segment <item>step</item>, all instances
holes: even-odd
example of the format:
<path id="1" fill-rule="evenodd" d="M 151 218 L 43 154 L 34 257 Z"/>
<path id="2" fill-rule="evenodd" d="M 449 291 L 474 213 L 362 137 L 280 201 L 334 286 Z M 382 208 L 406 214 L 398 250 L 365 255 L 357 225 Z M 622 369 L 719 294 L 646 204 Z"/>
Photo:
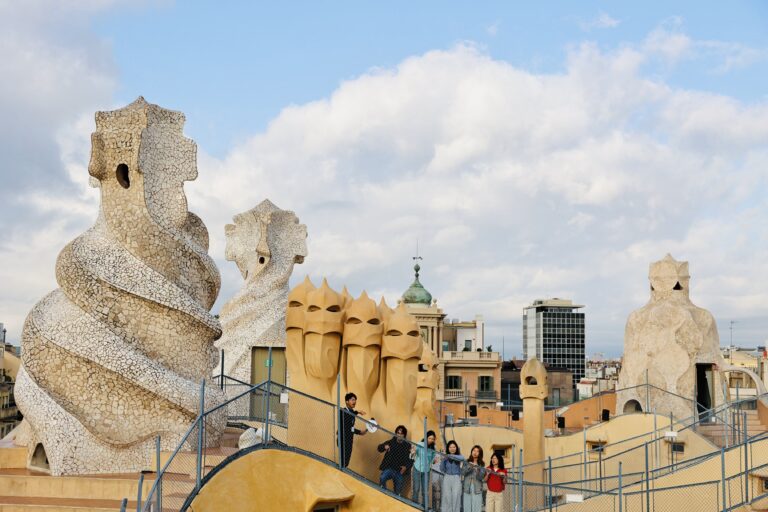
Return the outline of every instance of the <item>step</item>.
<path id="1" fill-rule="evenodd" d="M 80 476 L 51 476 L 47 474 L 24 469 L 0 469 L 0 496 L 19 497 L 121 500 L 125 497 L 133 497 L 137 495 L 139 475 L 137 473 L 125 474 L 94 475 Z M 148 493 L 155 479 L 154 474 L 146 474 L 143 486 L 143 494 Z"/>
<path id="2" fill-rule="evenodd" d="M 120 510 L 122 500 L 92 499 L 24 497 L 16 496 L 0 496 L 0 512 L 97 512 L 112 512 Z M 128 501 L 128 509 L 135 509 L 136 505 L 136 501 Z"/>

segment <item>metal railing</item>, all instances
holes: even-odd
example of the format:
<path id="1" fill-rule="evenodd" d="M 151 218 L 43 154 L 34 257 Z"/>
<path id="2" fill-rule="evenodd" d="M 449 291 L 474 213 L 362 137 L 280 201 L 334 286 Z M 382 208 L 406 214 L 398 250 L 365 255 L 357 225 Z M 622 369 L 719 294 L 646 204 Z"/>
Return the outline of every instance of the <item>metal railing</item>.
<path id="1" fill-rule="evenodd" d="M 311 436 L 296 435 L 299 439 L 295 447 L 360 478 L 380 487 L 383 492 L 414 507 L 424 508 L 412 499 L 418 484 L 420 490 L 428 486 L 429 471 L 419 471 L 421 477 L 415 478 L 417 467 L 424 468 L 426 461 L 417 462 L 415 453 L 428 453 L 406 438 L 397 441 L 398 437 L 393 431 L 362 418 L 354 417 L 353 422 L 367 432 L 366 441 L 378 445 L 401 443 L 400 451 L 405 457 L 406 473 L 399 476 L 385 475 L 377 469 L 384 461 L 383 449 L 378 450 L 367 460 L 355 461 L 346 468 L 345 449 L 339 434 L 339 426 L 349 414 L 345 409 L 269 380 L 254 386 L 226 377 L 217 376 L 218 384 L 224 387 L 229 398 L 223 403 L 201 413 L 183 437 L 179 445 L 170 455 L 164 465 L 160 465 L 160 450 L 157 451 L 158 461 L 155 481 L 146 496 L 141 495 L 142 484 L 137 499 L 137 511 L 181 510 L 199 491 L 206 481 L 206 476 L 217 466 L 239 451 L 257 444 L 282 447 L 289 446 L 288 431 L 289 423 L 293 424 L 295 432 L 307 427 L 312 431 Z M 236 425 L 252 434 L 248 443 L 239 446 L 228 451 L 205 447 L 215 445 L 221 434 L 220 429 L 213 428 L 211 419 L 225 407 L 228 412 L 228 425 Z M 426 420 L 424 430 L 411 436 L 422 439 L 426 436 Z M 201 398 L 205 393 L 205 381 L 201 386 Z M 389 476 L 386 482 L 382 483 L 383 476 Z"/>
<path id="2" fill-rule="evenodd" d="M 224 451 L 216 447 L 223 431 L 215 420 L 226 407 L 228 424 L 249 432 L 251 444 L 293 446 L 381 488 L 383 492 L 412 506 L 425 510 L 437 510 L 446 492 L 455 492 L 455 482 L 449 486 L 451 465 L 458 466 L 464 480 L 475 478 L 477 484 L 469 490 L 483 489 L 483 481 L 489 472 L 451 455 L 420 448 L 412 440 L 426 438 L 426 420 L 422 432 L 411 433 L 411 440 L 396 436 L 393 425 L 386 428 L 359 417 L 350 418 L 337 396 L 337 404 L 327 402 L 269 380 L 256 386 L 220 374 L 213 379 L 229 398 L 222 404 L 204 411 L 206 381 L 201 383 L 200 413 L 163 466 L 158 438 L 155 482 L 145 498 L 139 489 L 137 511 L 180 510 L 200 489 L 210 471 L 244 446 Z M 584 447 L 583 451 L 523 465 L 522 450 L 512 455 L 510 475 L 504 477 L 503 511 L 556 510 L 560 507 L 578 507 L 578 501 L 590 501 L 589 511 L 673 510 L 666 506 L 690 492 L 694 501 L 704 501 L 695 510 L 729 510 L 766 495 L 751 473 L 768 468 L 768 432 L 750 438 L 744 412 L 760 397 L 750 397 L 722 405 L 661 426 L 655 425 L 652 431 L 616 443 L 599 445 L 590 450 L 587 445 L 588 428 L 584 429 Z M 725 447 L 694 457 L 679 457 L 670 440 L 661 433 L 693 430 L 714 424 L 722 426 Z M 355 448 L 351 461 L 339 427 L 345 424 L 344 417 L 368 432 L 364 442 L 378 447 L 376 452 Z M 385 457 L 387 443 L 401 451 L 394 473 L 388 469 Z M 302 447 L 301 434 L 292 439 L 287 430 L 300 431 L 309 425 L 312 431 L 311 444 Z M 718 456 L 722 463 L 719 480 L 697 478 L 713 475 L 712 467 L 696 474 L 696 468 L 715 464 Z M 691 470 L 686 485 L 674 485 L 674 475 Z"/>

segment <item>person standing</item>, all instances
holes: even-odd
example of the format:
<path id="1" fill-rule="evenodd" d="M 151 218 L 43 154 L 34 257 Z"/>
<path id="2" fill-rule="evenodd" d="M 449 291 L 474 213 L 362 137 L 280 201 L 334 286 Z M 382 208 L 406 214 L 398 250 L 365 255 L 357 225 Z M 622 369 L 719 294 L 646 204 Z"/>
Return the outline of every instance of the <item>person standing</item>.
<path id="1" fill-rule="evenodd" d="M 430 430 L 426 433 L 426 439 L 422 439 L 411 451 L 414 458 L 414 465 L 412 489 L 413 489 L 412 497 L 413 501 L 424 504 L 428 499 L 429 491 L 424 484 L 426 476 L 427 486 L 429 481 L 429 472 L 436 455 L 435 449 L 436 435 L 434 431 Z"/>
<path id="2" fill-rule="evenodd" d="M 443 475 L 441 469 L 441 456 L 436 455 L 432 464 L 431 470 L 430 481 L 432 496 L 431 500 L 433 512 L 441 512 L 441 492 L 443 479 Z"/>
<path id="3" fill-rule="evenodd" d="M 356 415 L 365 415 L 366 411 L 356 411 L 354 408 L 356 404 L 357 398 L 354 393 L 350 392 L 345 394 L 345 406 L 339 410 L 339 444 L 341 451 L 340 461 L 343 468 L 347 467 L 351 456 L 354 438 L 354 435 L 366 435 L 367 431 L 355 428 Z"/>
<path id="4" fill-rule="evenodd" d="M 461 465 L 464 458 L 460 453 L 459 445 L 453 440 L 448 442 L 446 449 L 446 454 L 440 464 L 440 470 L 443 475 L 442 481 L 441 498 L 441 512 L 461 512 Z"/>
<path id="5" fill-rule="evenodd" d="M 485 479 L 488 489 L 486 503 L 486 512 L 503 512 L 503 493 L 505 489 L 507 475 L 508 473 L 504 466 L 504 460 L 502 455 L 495 453 L 490 457 L 490 464 L 487 468 L 489 471 L 485 474 Z"/>
<path id="6" fill-rule="evenodd" d="M 484 477 L 485 471 L 483 457 L 483 451 L 480 446 L 476 445 L 472 447 L 469 457 L 463 467 L 461 472 L 463 483 L 463 512 L 482 512 L 482 497 Z"/>
<path id="7" fill-rule="evenodd" d="M 398 425 L 395 431 L 395 435 L 390 440 L 378 445 L 378 451 L 385 454 L 379 468 L 381 470 L 380 481 L 380 485 L 385 488 L 387 481 L 392 480 L 395 494 L 401 495 L 404 479 L 411 465 L 410 452 L 410 444 L 406 442 L 407 436 L 407 428 L 403 425 Z"/>

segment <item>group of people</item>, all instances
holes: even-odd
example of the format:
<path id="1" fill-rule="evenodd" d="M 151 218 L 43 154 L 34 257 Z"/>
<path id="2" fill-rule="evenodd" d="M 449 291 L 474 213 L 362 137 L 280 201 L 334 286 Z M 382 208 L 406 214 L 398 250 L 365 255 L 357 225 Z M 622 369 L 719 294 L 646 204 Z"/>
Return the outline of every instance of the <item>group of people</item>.
<path id="1" fill-rule="evenodd" d="M 505 469 L 503 455 L 494 451 L 486 467 L 483 457 L 483 449 L 478 445 L 473 446 L 468 457 L 463 456 L 457 443 L 451 439 L 446 446 L 446 454 L 435 453 L 433 460 L 437 467 L 432 467 L 433 485 L 433 508 L 445 512 L 482 512 L 484 499 L 486 512 L 502 512 L 503 494 L 506 483 L 507 470 Z M 439 509 L 434 495 L 439 494 Z M 484 484 L 488 492 L 484 493 Z"/>
<path id="2" fill-rule="evenodd" d="M 392 438 L 378 445 L 378 452 L 385 454 L 380 465 L 380 485 L 385 488 L 391 480 L 395 494 L 402 495 L 409 475 L 412 480 L 412 500 L 419 503 L 430 502 L 432 510 L 444 512 L 482 512 L 484 503 L 486 512 L 501 512 L 507 473 L 502 454 L 493 452 L 487 466 L 484 460 L 482 447 L 474 445 L 467 457 L 462 455 L 458 445 L 453 439 L 447 443 L 445 454 L 436 450 L 437 437 L 434 431 L 427 431 L 426 438 L 412 446 L 407 440 L 408 430 L 404 425 L 398 425 Z M 339 432 L 342 455 L 341 462 L 344 467 L 348 465 L 352 450 L 354 435 L 365 435 L 368 431 L 355 428 L 356 415 L 366 415 L 365 411 L 355 411 L 357 397 L 351 392 L 345 396 L 346 407 L 340 411 Z"/>

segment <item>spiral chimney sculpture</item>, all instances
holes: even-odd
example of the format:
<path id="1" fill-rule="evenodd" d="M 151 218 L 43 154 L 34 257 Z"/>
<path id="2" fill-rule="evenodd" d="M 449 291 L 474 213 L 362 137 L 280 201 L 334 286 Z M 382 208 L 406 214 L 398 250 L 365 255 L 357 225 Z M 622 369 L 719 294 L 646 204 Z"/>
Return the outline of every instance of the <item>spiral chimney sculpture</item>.
<path id="1" fill-rule="evenodd" d="M 182 183 L 197 178 L 195 142 L 183 136 L 184 115 L 146 102 L 142 97 L 123 109 L 97 113 L 89 172 L 92 182 L 100 187 L 101 205 L 95 225 L 67 245 L 58 256 L 55 276 L 60 287 L 41 300 L 28 315 L 22 337 L 22 368 L 17 376 L 16 399 L 25 419 L 16 442 L 28 445 L 29 465 L 39 467 L 47 459 L 52 475 L 135 471 L 152 467 L 155 437 L 160 436 L 163 449 L 173 449 L 198 415 L 200 381 L 211 374 L 219 359 L 213 341 L 222 334 L 218 320 L 209 313 L 220 289 L 220 275 L 208 253 L 208 233 L 201 219 L 188 211 Z M 224 410 L 206 423 L 208 445 L 217 444 L 226 421 Z M 206 409 L 224 401 L 222 392 L 210 385 L 206 391 Z"/>

